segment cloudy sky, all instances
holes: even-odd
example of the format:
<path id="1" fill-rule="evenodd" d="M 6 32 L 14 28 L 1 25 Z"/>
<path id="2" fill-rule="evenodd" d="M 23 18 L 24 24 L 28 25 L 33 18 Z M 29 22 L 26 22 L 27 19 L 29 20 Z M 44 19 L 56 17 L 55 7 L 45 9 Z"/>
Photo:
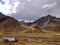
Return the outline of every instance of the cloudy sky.
<path id="1" fill-rule="evenodd" d="M 60 0 L 0 0 L 0 12 L 4 13 L 6 15 L 14 17 L 19 20 L 22 20 L 20 19 L 25 20 L 35 20 L 43 16 L 50 14 L 57 17 L 60 17 Z"/>

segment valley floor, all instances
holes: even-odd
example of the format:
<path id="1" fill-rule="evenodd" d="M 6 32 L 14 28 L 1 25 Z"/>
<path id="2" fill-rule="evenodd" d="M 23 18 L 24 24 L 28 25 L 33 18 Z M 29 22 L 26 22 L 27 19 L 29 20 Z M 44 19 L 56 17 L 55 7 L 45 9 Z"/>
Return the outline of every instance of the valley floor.
<path id="1" fill-rule="evenodd" d="M 12 33 L 13 34 L 0 35 L 0 45 L 60 45 L 60 33 L 51 32 L 49 33 L 24 33 L 18 32 L 20 33 L 14 33 L 16 34 Z M 16 37 L 20 40 L 17 42 L 12 42 L 6 43 L 8 42 L 3 42 L 3 41 L 2 37 L 6 36 Z"/>

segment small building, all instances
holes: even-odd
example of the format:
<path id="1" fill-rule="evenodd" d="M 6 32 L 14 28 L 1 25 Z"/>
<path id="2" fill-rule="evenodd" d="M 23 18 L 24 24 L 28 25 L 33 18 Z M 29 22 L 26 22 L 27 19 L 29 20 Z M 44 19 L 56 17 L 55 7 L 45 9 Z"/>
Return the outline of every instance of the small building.
<path id="1" fill-rule="evenodd" d="M 2 37 L 4 42 L 18 42 L 18 39 L 15 37 Z"/>

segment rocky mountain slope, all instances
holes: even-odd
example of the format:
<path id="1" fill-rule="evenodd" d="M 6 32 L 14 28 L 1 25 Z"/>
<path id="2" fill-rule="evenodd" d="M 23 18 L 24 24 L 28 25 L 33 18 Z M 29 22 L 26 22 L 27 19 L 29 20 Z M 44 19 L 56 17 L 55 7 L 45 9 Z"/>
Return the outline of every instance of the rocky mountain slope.
<path id="1" fill-rule="evenodd" d="M 25 32 L 43 32 L 52 31 L 59 32 L 60 30 L 60 18 L 56 18 L 55 16 L 51 16 L 51 15 L 44 16 L 40 18 L 35 21 L 30 23 L 26 23 L 22 21 L 19 22 L 19 21 L 12 17 L 6 16 L 4 14 L 0 13 L 0 32 L 3 32 L 4 34 L 7 33 L 5 34 L 16 32 L 22 31 Z"/>
<path id="2" fill-rule="evenodd" d="M 60 29 L 60 18 L 56 18 L 55 16 L 47 15 L 48 16 L 44 16 L 40 18 L 34 22 L 33 21 L 32 27 L 34 27 L 36 29 L 43 30 L 41 29 L 45 30 L 54 31 L 59 31 Z"/>
<path id="3" fill-rule="evenodd" d="M 16 19 L 12 17 L 6 16 L 4 14 L 0 13 L 0 32 L 8 33 L 12 32 L 16 32 L 21 31 L 27 29 L 23 26 L 22 25 L 22 24 L 16 20 Z"/>

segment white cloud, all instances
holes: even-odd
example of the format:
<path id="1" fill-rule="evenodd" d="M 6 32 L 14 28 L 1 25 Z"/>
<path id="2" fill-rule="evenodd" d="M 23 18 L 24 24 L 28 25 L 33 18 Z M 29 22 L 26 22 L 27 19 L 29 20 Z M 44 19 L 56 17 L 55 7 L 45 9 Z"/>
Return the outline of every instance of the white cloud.
<path id="1" fill-rule="evenodd" d="M 9 4 L 9 0 L 4 0 L 5 2 L 5 4 L 4 5 L 0 3 L 0 12 L 5 13 L 3 14 L 11 13 L 11 12 L 7 10 L 10 10 L 11 6 Z"/>
<path id="2" fill-rule="evenodd" d="M 29 2 L 31 2 L 31 0 L 26 0 Z"/>
<path id="3" fill-rule="evenodd" d="M 24 20 L 20 19 L 17 21 L 24 21 L 25 23 L 30 22 L 35 22 L 32 20 Z"/>
<path id="4" fill-rule="evenodd" d="M 18 21 L 22 21 L 20 18 Z"/>
<path id="5" fill-rule="evenodd" d="M 43 8 L 50 8 L 55 7 L 57 3 L 55 2 L 51 4 L 46 4 L 41 7 Z"/>
<path id="6" fill-rule="evenodd" d="M 17 0 L 13 0 L 13 2 L 10 1 L 12 0 L 2 0 L 6 3 L 4 5 L 0 3 L 0 12 L 1 12 L 7 15 L 8 14 L 17 13 L 18 10 L 16 9 L 20 6 L 19 5 L 23 6 L 24 3 L 21 3 L 21 2 Z"/>
<path id="7" fill-rule="evenodd" d="M 13 10 L 14 8 L 13 12 L 16 13 L 16 10 L 19 5 L 19 1 L 15 2 L 14 3 Z"/>
<path id="8" fill-rule="evenodd" d="M 24 1 L 25 2 L 20 2 L 23 0 L 2 0 L 6 3 L 4 5 L 0 3 L 0 12 L 1 12 L 7 15 L 8 14 L 16 13 L 21 10 L 20 9 L 21 8 L 23 8 L 26 3 L 25 1 L 27 0 Z M 28 0 L 26 1 L 30 2 L 32 0 Z M 18 9 L 18 8 L 19 8 L 19 9 Z"/>
<path id="9" fill-rule="evenodd" d="M 24 21 L 26 23 L 31 22 L 35 22 L 32 20 L 24 20 L 20 19 L 17 21 Z"/>

